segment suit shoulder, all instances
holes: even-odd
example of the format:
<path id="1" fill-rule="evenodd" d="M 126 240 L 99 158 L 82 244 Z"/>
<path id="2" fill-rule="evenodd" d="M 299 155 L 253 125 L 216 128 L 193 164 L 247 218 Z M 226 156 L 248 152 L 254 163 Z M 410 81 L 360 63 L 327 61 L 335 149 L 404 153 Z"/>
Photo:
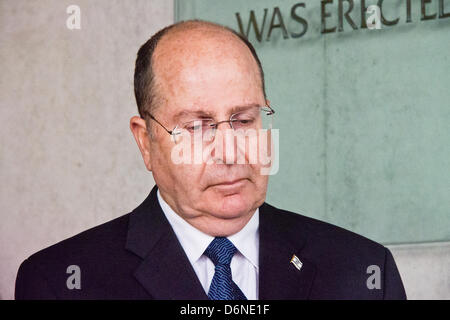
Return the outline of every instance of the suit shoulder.
<path id="1" fill-rule="evenodd" d="M 264 223 L 272 229 L 276 229 L 277 234 L 289 239 L 291 243 L 298 246 L 299 256 L 304 262 L 308 262 L 316 269 L 315 285 L 310 295 L 310 299 L 402 299 L 406 297 L 400 276 L 393 258 L 389 250 L 382 245 L 363 236 L 329 223 L 277 208 L 268 205 L 263 212 L 264 218 L 260 217 L 261 221 L 265 219 Z M 378 272 L 383 278 L 381 286 L 382 290 L 368 290 L 367 282 L 370 272 L 368 267 L 378 267 Z"/>
<path id="2" fill-rule="evenodd" d="M 136 259 L 134 255 L 125 249 L 125 245 L 128 227 L 129 213 L 122 216 L 87 230 L 35 253 L 22 262 L 17 273 L 16 282 L 16 299 L 51 299 L 69 297 L 75 293 L 67 289 L 66 282 L 69 273 L 79 270 L 83 275 L 84 288 L 89 292 L 89 287 L 95 291 L 94 283 L 108 283 L 108 279 L 121 272 L 120 263 L 127 265 Z"/>
<path id="3" fill-rule="evenodd" d="M 336 249 L 340 248 L 345 249 L 357 249 L 357 251 L 376 252 L 384 256 L 386 248 L 382 245 L 361 235 L 333 224 L 290 211 L 279 209 L 265 203 L 267 207 L 266 213 L 271 214 L 276 221 L 278 225 L 282 228 L 281 232 L 285 232 L 295 237 L 302 234 L 309 244 L 316 245 L 329 246 Z"/>
<path id="4" fill-rule="evenodd" d="M 83 256 L 91 256 L 97 253 L 106 252 L 113 250 L 117 250 L 117 246 L 124 246 L 128 225 L 129 214 L 125 214 L 117 218 L 84 231 L 41 250 L 31 255 L 26 261 L 27 263 L 40 265 L 51 264 L 55 264 L 59 261 L 68 259 L 75 260 L 79 259 Z"/>

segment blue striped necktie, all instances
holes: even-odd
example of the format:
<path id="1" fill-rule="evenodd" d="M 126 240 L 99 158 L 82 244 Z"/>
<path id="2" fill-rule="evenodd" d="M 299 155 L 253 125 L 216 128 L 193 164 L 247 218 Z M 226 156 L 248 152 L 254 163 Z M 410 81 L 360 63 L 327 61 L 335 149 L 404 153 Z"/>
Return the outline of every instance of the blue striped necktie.
<path id="1" fill-rule="evenodd" d="M 211 259 L 215 266 L 215 272 L 208 293 L 208 298 L 212 300 L 247 300 L 245 296 L 240 289 L 232 279 L 232 274 L 230 264 L 233 256 L 237 250 L 235 246 L 226 238 L 222 237 L 216 237 L 210 244 L 204 253 L 208 257 Z"/>

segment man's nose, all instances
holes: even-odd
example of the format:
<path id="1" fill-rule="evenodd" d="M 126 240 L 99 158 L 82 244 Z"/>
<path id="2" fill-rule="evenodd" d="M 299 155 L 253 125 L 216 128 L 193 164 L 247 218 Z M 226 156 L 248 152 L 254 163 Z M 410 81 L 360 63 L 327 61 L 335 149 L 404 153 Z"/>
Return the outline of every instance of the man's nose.
<path id="1" fill-rule="evenodd" d="M 232 164 L 236 164 L 237 155 L 236 154 L 236 141 L 234 131 L 230 121 L 221 121 L 216 124 L 215 141 L 216 146 L 214 156 L 215 163 Z"/>

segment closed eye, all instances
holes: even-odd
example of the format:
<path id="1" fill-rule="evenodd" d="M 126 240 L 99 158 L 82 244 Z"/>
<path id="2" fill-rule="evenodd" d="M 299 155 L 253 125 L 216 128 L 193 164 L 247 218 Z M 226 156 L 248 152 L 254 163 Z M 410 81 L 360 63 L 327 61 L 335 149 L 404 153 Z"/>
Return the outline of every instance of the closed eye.
<path id="1" fill-rule="evenodd" d="M 185 129 L 191 132 L 193 132 L 201 130 L 205 130 L 210 128 L 215 125 L 212 123 L 214 122 L 210 119 L 200 120 L 201 119 L 198 120 L 190 121 L 184 124 L 183 127 Z"/>

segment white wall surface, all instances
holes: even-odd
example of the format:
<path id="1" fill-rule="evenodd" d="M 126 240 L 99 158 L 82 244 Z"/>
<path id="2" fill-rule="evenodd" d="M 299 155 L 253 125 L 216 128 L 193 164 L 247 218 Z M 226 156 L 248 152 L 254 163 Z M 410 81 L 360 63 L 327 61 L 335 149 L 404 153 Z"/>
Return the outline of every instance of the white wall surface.
<path id="1" fill-rule="evenodd" d="M 129 128 L 129 119 L 138 113 L 133 94 L 133 76 L 135 59 L 138 48 L 156 31 L 173 22 L 173 2 L 165 0 L 0 0 L 0 219 L 0 299 L 13 299 L 15 276 L 20 263 L 34 252 L 86 229 L 131 211 L 146 197 L 154 183 L 152 176 L 145 168 Z M 74 3 L 81 8 L 81 30 L 68 30 L 66 8 Z"/>
<path id="2" fill-rule="evenodd" d="M 160 28 L 173 22 L 173 2 L 166 0 L 38 0 L 0 0 L 0 230 L 0 299 L 13 299 L 15 277 L 19 264 L 32 253 L 72 235 L 131 211 L 146 197 L 154 182 L 150 173 L 146 171 L 128 127 L 129 118 L 137 113 L 133 93 L 133 76 L 135 56 L 139 46 Z M 450 300 L 450 243 L 390 246 L 396 260 L 410 299 L 444 298 Z M 69 30 L 66 26 L 66 7 L 75 3 L 81 8 L 81 30 Z"/>
<path id="3" fill-rule="evenodd" d="M 409 244 L 402 245 L 388 246 L 393 255 L 402 278 L 404 284 L 408 299 L 450 299 L 450 242 L 443 242 L 439 243 Z"/>

